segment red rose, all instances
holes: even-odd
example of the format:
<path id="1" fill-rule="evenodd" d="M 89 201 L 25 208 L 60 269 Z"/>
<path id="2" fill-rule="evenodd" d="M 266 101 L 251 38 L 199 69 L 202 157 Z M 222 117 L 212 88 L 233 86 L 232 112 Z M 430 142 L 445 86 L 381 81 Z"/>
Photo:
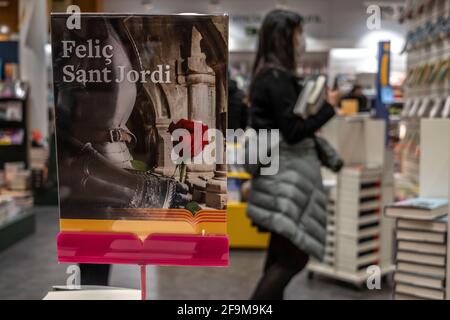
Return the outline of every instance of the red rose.
<path id="1" fill-rule="evenodd" d="M 181 143 L 190 143 L 190 149 L 191 151 L 190 158 L 191 160 L 198 155 L 204 150 L 205 146 L 209 144 L 209 140 L 204 140 L 204 136 L 208 129 L 208 126 L 200 122 L 192 121 L 193 120 L 180 119 L 176 124 L 172 122 L 169 126 L 168 133 L 173 134 L 174 131 L 178 129 L 184 129 L 188 132 L 186 134 L 181 136 L 178 141 L 174 141 L 173 144 L 174 147 Z M 183 157 L 183 148 L 180 152 L 179 156 Z M 186 146 L 187 149 L 189 146 Z"/>

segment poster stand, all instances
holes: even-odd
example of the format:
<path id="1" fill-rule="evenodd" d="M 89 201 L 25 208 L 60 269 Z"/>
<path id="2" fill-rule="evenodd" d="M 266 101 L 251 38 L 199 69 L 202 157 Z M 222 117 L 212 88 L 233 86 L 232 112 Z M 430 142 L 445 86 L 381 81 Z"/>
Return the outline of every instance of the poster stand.
<path id="1" fill-rule="evenodd" d="M 226 133 L 227 86 L 228 16 L 224 14 L 210 15 L 169 15 L 86 13 L 69 12 L 53 14 L 51 18 L 57 146 L 60 199 L 60 232 L 57 238 L 57 253 L 59 263 L 104 264 L 125 264 L 139 266 L 141 276 L 141 298 L 146 299 L 146 265 L 189 266 L 228 266 L 228 241 L 226 226 L 226 167 L 218 152 L 212 162 L 206 160 L 201 154 L 207 146 L 222 147 L 210 140 L 208 129 Z M 148 34 L 159 41 L 154 42 L 158 49 L 148 47 Z M 72 26 L 67 22 L 78 18 L 79 26 Z M 77 49 L 86 50 L 85 55 L 76 55 Z M 171 157 L 174 149 L 178 156 L 177 162 Z M 181 175 L 175 180 L 174 173 L 177 169 Z M 85 30 L 98 30 L 93 34 Z"/>

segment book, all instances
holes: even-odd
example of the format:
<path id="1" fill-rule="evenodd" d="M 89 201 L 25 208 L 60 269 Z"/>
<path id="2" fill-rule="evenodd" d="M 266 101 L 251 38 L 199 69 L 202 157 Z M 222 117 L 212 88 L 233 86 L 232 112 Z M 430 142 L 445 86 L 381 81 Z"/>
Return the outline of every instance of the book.
<path id="1" fill-rule="evenodd" d="M 394 280 L 396 284 L 396 294 L 404 294 L 424 299 L 445 299 L 447 268 L 447 215 L 433 220 L 421 220 L 400 218 L 397 222 L 397 227 L 396 234 L 397 238 L 396 269 Z"/>
<path id="2" fill-rule="evenodd" d="M 400 251 L 398 252 L 397 253 L 397 261 L 403 261 L 415 263 L 419 264 L 423 264 L 435 266 L 440 266 L 444 267 L 446 264 L 446 258 L 445 256 L 435 255 L 423 254 L 419 253 L 407 252 Z"/>
<path id="3" fill-rule="evenodd" d="M 17 211 L 18 211 L 13 198 L 9 196 L 1 195 L 0 196 L 0 225 L 7 220 L 15 215 L 16 215 Z"/>
<path id="4" fill-rule="evenodd" d="M 294 114 L 298 116 L 303 118 L 307 118 L 308 115 L 309 97 L 313 90 L 315 85 L 314 81 L 311 79 L 305 81 L 303 87 L 302 91 L 297 100 L 296 104 L 294 108 Z"/>
<path id="5" fill-rule="evenodd" d="M 416 198 L 414 199 L 410 199 L 393 204 L 385 207 L 385 215 L 389 217 L 398 218 L 407 218 L 412 219 L 431 220 L 440 217 L 448 213 L 448 199 L 420 198 Z"/>
<path id="6" fill-rule="evenodd" d="M 442 113 L 442 117 L 445 118 L 449 118 L 450 116 L 450 97 L 449 95 L 446 99 L 444 107 Z"/>
<path id="7" fill-rule="evenodd" d="M 446 245 L 444 244 L 434 244 L 418 242 L 402 241 L 398 241 L 398 242 L 397 246 L 399 250 L 406 251 L 416 252 L 421 253 L 425 253 L 441 255 L 445 255 L 446 253 Z"/>
<path id="8" fill-rule="evenodd" d="M 47 293 L 43 300 L 141 300 L 141 291 L 133 289 L 126 289 L 110 287 L 87 286 L 83 286 L 78 289 L 72 289 L 54 288 L 54 290 Z"/>
<path id="9" fill-rule="evenodd" d="M 0 192 L 0 196 L 2 196 L 9 197 L 13 199 L 15 205 L 23 209 L 30 208 L 33 206 L 33 202 L 34 198 L 32 192 L 28 190 L 10 190 L 2 189 Z"/>
<path id="10" fill-rule="evenodd" d="M 429 288 L 436 289 L 443 289 L 445 285 L 445 281 L 442 279 L 425 277 L 421 276 L 408 274 L 399 272 L 396 272 L 394 276 L 394 280 L 398 283 L 398 282 L 416 286 Z"/>
<path id="11" fill-rule="evenodd" d="M 426 288 L 418 287 L 416 286 L 399 283 L 395 285 L 395 288 L 396 292 L 405 294 L 413 296 L 427 299 L 442 300 L 444 299 L 444 291 L 442 290 L 438 290 Z"/>
<path id="12" fill-rule="evenodd" d="M 21 122 L 23 118 L 22 103 L 18 101 L 11 100 L 11 101 L 0 102 L 0 121 L 2 121 Z"/>
<path id="13" fill-rule="evenodd" d="M 378 166 L 369 167 L 365 166 L 354 165 L 344 167 L 338 176 L 338 184 L 335 203 L 336 213 L 335 218 L 336 222 L 335 265 L 338 270 L 354 274 L 358 274 L 371 265 L 380 265 L 382 259 L 380 235 L 381 233 L 381 208 L 382 204 L 381 199 L 382 188 L 381 183 L 381 168 Z"/>
<path id="14" fill-rule="evenodd" d="M 327 79 L 325 75 L 318 75 L 318 76 L 310 77 L 305 80 L 303 88 L 297 100 L 296 104 L 294 108 L 294 114 L 301 117 L 305 118 L 316 113 L 322 105 L 323 100 L 326 86 Z"/>
<path id="15" fill-rule="evenodd" d="M 398 219 L 397 223 L 397 227 L 400 229 L 406 229 L 422 231 L 439 232 L 446 232 L 447 230 L 447 216 L 437 220 L 431 221 L 410 220 L 408 219 Z"/>
<path id="16" fill-rule="evenodd" d="M 228 16 L 222 15 L 80 14 L 80 26 L 72 27 L 67 23 L 70 14 L 51 14 L 51 30 L 58 166 L 58 179 L 61 232 L 78 231 L 132 233 L 142 238 L 156 233 L 167 234 L 226 235 L 226 163 L 219 155 L 213 159 L 206 158 L 218 147 L 210 138 L 212 134 L 224 134 L 226 129 L 228 40 Z"/>
<path id="17" fill-rule="evenodd" d="M 4 172 L 5 180 L 7 184 L 11 183 L 16 177 L 19 173 L 25 170 L 25 163 L 23 162 L 6 162 L 4 165 Z"/>
<path id="18" fill-rule="evenodd" d="M 433 108 L 430 113 L 430 118 L 438 118 L 441 116 L 445 101 L 444 100 L 440 98 L 436 98 L 435 101 Z"/>
<path id="19" fill-rule="evenodd" d="M 426 265 L 413 263 L 409 262 L 404 262 L 401 261 L 397 262 L 396 270 L 402 272 L 410 273 L 432 277 L 440 278 L 444 279 L 445 277 L 445 268 L 441 267 L 430 266 Z"/>
<path id="20" fill-rule="evenodd" d="M 0 146 L 18 146 L 23 144 L 24 140 L 25 134 L 23 129 L 0 129 Z"/>
<path id="21" fill-rule="evenodd" d="M 394 300 L 423 300 L 421 298 L 406 294 L 396 292 L 394 295 Z"/>
<path id="22" fill-rule="evenodd" d="M 446 235 L 442 233 L 421 232 L 421 231 L 399 230 L 397 230 L 397 239 L 400 240 L 405 240 L 422 242 L 431 243 L 437 243 L 444 244 L 446 239 Z"/>

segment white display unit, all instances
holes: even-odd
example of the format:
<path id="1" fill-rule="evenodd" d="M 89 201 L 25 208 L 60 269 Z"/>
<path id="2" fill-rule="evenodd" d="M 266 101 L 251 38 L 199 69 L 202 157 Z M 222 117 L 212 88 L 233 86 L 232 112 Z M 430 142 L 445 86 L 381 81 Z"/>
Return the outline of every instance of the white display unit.
<path id="1" fill-rule="evenodd" d="M 420 150 L 419 191 L 419 197 L 428 198 L 449 198 L 450 174 L 450 119 L 420 119 Z M 444 298 L 450 300 L 450 285 L 448 275 L 450 275 L 450 253 L 448 249 L 450 245 L 449 239 L 447 238 L 446 256 L 445 292 Z M 401 280 L 395 286 L 402 284 Z M 448 224 L 446 230 L 450 230 Z M 402 253 L 401 248 L 397 252 Z M 414 286 L 414 283 L 408 285 Z M 403 271 L 399 271 L 401 275 Z M 418 287 L 422 287 L 419 283 Z"/>
<path id="2" fill-rule="evenodd" d="M 450 180 L 450 119 L 421 119 L 421 133 L 420 180 L 420 197 L 450 198 L 449 192 Z M 450 253 L 448 249 L 450 246 L 450 237 L 447 238 L 447 254 L 446 299 L 450 301 Z M 448 225 L 446 230 L 450 230 L 450 225 Z"/>
<path id="3" fill-rule="evenodd" d="M 333 210 L 333 219 L 329 219 L 329 224 L 327 230 L 328 239 L 327 244 L 327 257 L 323 263 L 311 262 L 308 267 L 310 275 L 318 274 L 360 286 L 364 285 L 369 275 L 365 269 L 351 268 L 358 265 L 354 257 L 358 254 L 357 250 L 369 244 L 358 244 L 358 233 L 362 230 L 357 227 L 359 218 L 361 222 L 366 218 L 360 218 L 357 201 L 352 199 L 358 199 L 363 196 L 360 189 L 346 182 L 342 174 L 334 175 L 327 171 L 323 175 L 328 179 L 334 178 L 337 182 L 333 197 L 334 203 Z M 327 139 L 342 157 L 346 166 L 360 166 L 364 168 L 377 168 L 382 172 L 378 179 L 382 182 L 379 187 L 380 205 L 381 210 L 384 205 L 393 201 L 394 186 L 393 181 L 393 167 L 392 152 L 385 149 L 385 120 L 373 119 L 368 116 L 357 115 L 348 117 L 337 117 L 331 121 L 321 130 L 320 135 Z M 380 211 L 376 230 L 379 237 L 377 246 L 379 251 L 367 257 L 369 264 L 376 260 L 383 276 L 394 271 L 392 261 L 393 229 L 393 220 L 383 216 Z M 348 194 L 355 188 L 354 196 Z M 354 222 L 349 224 L 350 219 Z"/>
<path id="4" fill-rule="evenodd" d="M 449 142 L 450 134 L 450 119 L 421 119 L 421 133 L 420 142 L 421 146 L 420 153 L 420 165 L 419 188 L 419 193 L 421 197 L 440 198 L 446 198 L 449 194 L 449 179 L 450 153 L 450 146 Z"/>
<path id="5" fill-rule="evenodd" d="M 362 115 L 343 117 L 337 116 L 321 129 L 320 134 L 337 150 L 344 161 L 345 165 L 359 164 L 368 166 L 383 165 L 385 160 L 385 122 L 382 120 L 369 118 L 369 116 Z"/>

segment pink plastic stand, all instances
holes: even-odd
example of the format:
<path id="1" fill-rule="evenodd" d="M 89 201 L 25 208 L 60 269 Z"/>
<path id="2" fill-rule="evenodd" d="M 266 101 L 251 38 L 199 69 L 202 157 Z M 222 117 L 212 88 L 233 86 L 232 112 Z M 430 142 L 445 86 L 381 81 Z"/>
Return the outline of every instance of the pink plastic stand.
<path id="1" fill-rule="evenodd" d="M 229 258 L 229 244 L 227 236 L 176 235 L 164 235 L 160 234 L 150 235 L 143 242 L 133 234 L 77 232 L 60 232 L 57 237 L 58 262 L 63 263 L 112 264 L 134 264 L 140 266 L 141 280 L 141 299 L 146 301 L 146 265 L 206 266 L 228 266 Z"/>
<path id="2" fill-rule="evenodd" d="M 157 234 L 151 235 L 142 241 L 133 234 L 77 232 L 61 232 L 57 237 L 57 243 L 58 261 L 62 263 L 112 264 L 158 265 L 195 266 L 228 266 L 229 255 L 228 236 L 179 235 Z"/>
<path id="3" fill-rule="evenodd" d="M 146 275 L 146 265 L 141 265 L 140 268 L 140 272 L 141 272 L 140 276 L 141 282 L 141 300 L 147 300 L 147 289 L 146 282 L 147 284 Z"/>

